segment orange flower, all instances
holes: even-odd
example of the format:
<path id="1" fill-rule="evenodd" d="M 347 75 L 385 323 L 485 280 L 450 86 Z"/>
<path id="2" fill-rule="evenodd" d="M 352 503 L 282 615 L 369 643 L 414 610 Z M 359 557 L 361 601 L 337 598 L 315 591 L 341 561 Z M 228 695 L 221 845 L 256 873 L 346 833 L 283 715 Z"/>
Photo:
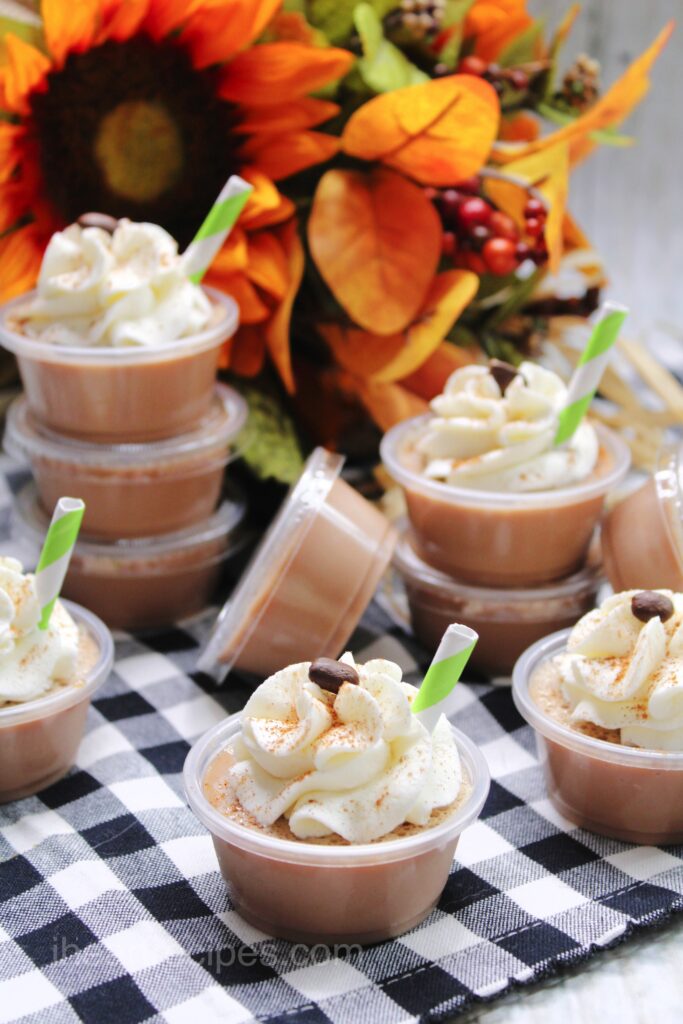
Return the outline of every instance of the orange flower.
<path id="1" fill-rule="evenodd" d="M 526 11 L 526 0 L 475 0 L 466 18 L 464 29 L 464 37 L 473 43 L 473 52 L 487 62 L 494 62 L 510 43 L 533 24 L 533 19 Z"/>
<path id="2" fill-rule="evenodd" d="M 301 275 L 294 226 L 284 226 L 294 213 L 293 204 L 279 192 L 274 182 L 330 158 L 339 147 L 336 138 L 311 130 L 338 111 L 334 104 L 307 95 L 347 73 L 353 58 L 346 51 L 284 39 L 251 47 L 281 7 L 281 0 L 43 0 L 41 5 L 46 53 L 10 34 L 5 39 L 5 60 L 0 72 L 0 162 L 0 299 L 5 300 L 34 283 L 49 235 L 88 209 L 159 222 L 184 245 L 190 240 L 230 173 L 238 172 L 255 187 L 236 228 L 207 276 L 207 282 L 224 288 L 239 301 L 244 329 L 233 345 L 234 356 L 256 373 L 268 348 L 288 387 L 293 387 L 286 336 L 293 295 Z"/>

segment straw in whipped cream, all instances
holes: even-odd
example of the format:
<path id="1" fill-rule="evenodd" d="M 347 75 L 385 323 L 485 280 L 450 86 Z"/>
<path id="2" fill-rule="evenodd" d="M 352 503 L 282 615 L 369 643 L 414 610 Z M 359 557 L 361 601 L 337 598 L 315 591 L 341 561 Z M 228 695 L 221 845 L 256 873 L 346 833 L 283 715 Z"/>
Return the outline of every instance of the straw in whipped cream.
<path id="1" fill-rule="evenodd" d="M 85 509 L 84 501 L 63 496 L 57 503 L 46 536 L 35 572 L 35 586 L 41 610 L 41 616 L 38 626 L 42 631 L 48 628 L 51 615 L 60 593 L 73 551 Z"/>
<path id="2" fill-rule="evenodd" d="M 452 707 L 452 695 L 479 637 L 476 631 L 465 625 L 452 623 L 446 630 L 412 705 L 412 710 L 427 729 L 431 732 L 442 714 L 448 714 Z"/>
<path id="3" fill-rule="evenodd" d="M 253 189 L 250 184 L 237 175 L 231 175 L 214 203 L 197 233 L 183 254 L 182 259 L 184 270 L 191 281 L 199 283 L 211 264 L 233 228 Z"/>

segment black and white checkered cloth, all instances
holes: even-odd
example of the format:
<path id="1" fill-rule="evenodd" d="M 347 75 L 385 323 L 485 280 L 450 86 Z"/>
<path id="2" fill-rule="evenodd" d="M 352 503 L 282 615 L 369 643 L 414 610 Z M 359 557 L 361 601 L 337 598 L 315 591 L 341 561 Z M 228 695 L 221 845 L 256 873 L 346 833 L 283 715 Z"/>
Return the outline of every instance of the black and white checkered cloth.
<path id="1" fill-rule="evenodd" d="M 210 624 L 206 617 L 190 627 L 140 639 L 120 638 L 114 672 L 92 707 L 75 770 L 42 794 L 0 808 L 0 1021 L 86 1022 L 94 1024 L 164 1021 L 173 1024 L 235 1024 L 254 1020 L 280 1024 L 387 1024 L 448 1019 L 477 999 L 486 999 L 578 961 L 683 908 L 683 848 L 637 848 L 575 830 L 555 814 L 544 791 L 531 733 L 515 712 L 508 689 L 482 684 L 460 684 L 457 724 L 482 747 L 494 780 L 482 818 L 463 835 L 441 904 L 421 926 L 401 938 L 360 951 L 307 949 L 265 936 L 237 916 L 218 872 L 210 837 L 184 804 L 180 773 L 191 742 L 224 715 L 241 707 L 249 693 L 244 683 L 230 681 L 220 690 L 193 671 L 197 646 Z M 381 655 L 398 661 L 415 682 L 426 659 L 375 603 L 351 645 L 360 660 Z"/>

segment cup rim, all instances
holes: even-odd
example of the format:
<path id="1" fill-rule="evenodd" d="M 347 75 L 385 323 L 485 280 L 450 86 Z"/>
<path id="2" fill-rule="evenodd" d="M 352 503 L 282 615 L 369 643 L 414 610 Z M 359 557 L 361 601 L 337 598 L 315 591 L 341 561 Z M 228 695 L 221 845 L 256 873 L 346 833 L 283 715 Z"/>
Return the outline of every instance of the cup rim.
<path id="1" fill-rule="evenodd" d="M 108 443 L 85 441 L 63 435 L 36 420 L 24 395 L 11 402 L 7 414 L 3 445 L 8 454 L 18 461 L 52 460 L 59 463 L 74 466 L 81 475 L 87 475 L 90 470 L 124 471 L 136 468 L 140 482 L 148 482 L 147 472 L 157 470 L 161 462 L 165 465 L 164 475 L 185 477 L 227 464 L 239 455 L 239 446 L 234 444 L 247 419 L 248 408 L 243 396 L 227 385 L 217 382 L 211 408 L 197 428 L 176 436 L 156 441 L 132 443 Z"/>
<path id="2" fill-rule="evenodd" d="M 96 346 L 61 346 L 35 340 L 14 331 L 7 325 L 7 316 L 37 295 L 35 288 L 0 305 L 0 344 L 18 357 L 40 362 L 67 364 L 87 364 L 99 366 L 109 363 L 118 366 L 125 364 L 134 366 L 166 360 L 173 355 L 185 356 L 202 352 L 217 347 L 232 336 L 239 326 L 239 307 L 232 297 L 214 288 L 204 285 L 202 289 L 213 303 L 222 309 L 223 315 L 217 323 L 208 326 L 196 334 L 153 346 L 100 347 Z"/>
<path id="3" fill-rule="evenodd" d="M 618 434 L 598 422 L 592 421 L 592 425 L 597 432 L 601 447 L 605 447 L 614 459 L 614 465 L 608 472 L 595 479 L 590 478 L 567 487 L 533 492 L 500 492 L 460 487 L 439 481 L 430 480 L 403 465 L 398 457 L 398 449 L 411 433 L 415 433 L 433 417 L 433 413 L 425 413 L 396 424 L 383 437 L 380 444 L 380 455 L 385 468 L 393 479 L 408 491 L 418 491 L 435 500 L 449 504 L 500 509 L 551 507 L 562 506 L 604 495 L 623 480 L 629 468 L 631 460 L 629 445 Z"/>
<path id="4" fill-rule="evenodd" d="M 85 700 L 90 700 L 96 691 L 102 686 L 109 676 L 114 662 L 114 643 L 111 632 L 102 620 L 93 613 L 72 601 L 61 598 L 61 602 L 79 626 L 85 627 L 98 646 L 99 656 L 95 664 L 89 669 L 81 686 L 65 686 L 57 691 L 24 703 L 17 703 L 5 708 L 0 708 L 0 729 L 43 718 L 62 711 Z"/>
<path id="5" fill-rule="evenodd" d="M 211 759 L 239 729 L 242 716 L 239 712 L 218 723 L 197 740 L 188 753 L 183 770 L 184 789 L 191 810 L 214 837 L 250 853 L 272 859 L 319 867 L 357 867 L 362 865 L 394 862 L 412 857 L 454 836 L 458 836 L 479 816 L 490 789 L 490 774 L 484 756 L 472 740 L 450 723 L 456 744 L 472 784 L 472 791 L 462 806 L 445 822 L 410 836 L 385 841 L 352 845 L 330 846 L 277 838 L 233 822 L 214 808 L 203 794 L 201 781 Z"/>
<path id="6" fill-rule="evenodd" d="M 547 739 L 576 752 L 600 760 L 631 767 L 647 767 L 668 770 L 683 770 L 683 751 L 654 750 L 618 744 L 585 735 L 556 722 L 543 713 L 529 696 L 529 684 L 531 676 L 539 665 L 560 653 L 565 647 L 572 630 L 568 628 L 555 632 L 539 640 L 526 649 L 516 662 L 512 674 L 512 690 L 513 700 L 518 711 L 528 724 Z"/>

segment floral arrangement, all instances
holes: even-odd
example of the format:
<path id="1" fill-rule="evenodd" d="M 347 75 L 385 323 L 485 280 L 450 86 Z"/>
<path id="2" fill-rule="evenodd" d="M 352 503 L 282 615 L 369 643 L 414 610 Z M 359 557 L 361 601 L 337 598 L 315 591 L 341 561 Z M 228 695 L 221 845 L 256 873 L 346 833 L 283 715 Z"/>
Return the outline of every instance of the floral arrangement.
<path id="1" fill-rule="evenodd" d="M 557 64 L 579 8 L 573 5 L 552 36 L 526 11 L 525 0 L 144 0 L 43 0 L 3 27 L 0 85 L 0 300 L 32 287 L 50 234 L 89 209 L 161 223 L 185 246 L 230 173 L 238 172 L 253 185 L 253 194 L 206 280 L 236 297 L 242 324 L 223 361 L 235 375 L 259 378 L 250 391 L 285 401 L 300 428 L 316 439 L 363 448 L 356 429 L 366 413 L 381 429 L 423 407 L 453 369 L 483 350 L 513 359 L 528 344 L 538 317 L 554 311 L 589 312 L 603 281 L 602 264 L 566 207 L 570 171 L 599 144 L 625 145 L 617 128 L 648 90 L 648 74 L 673 29 L 668 25 L 617 82 L 602 93 L 597 64 L 579 55 L 562 77 Z M 285 435 L 271 420 L 269 439 Z"/>

